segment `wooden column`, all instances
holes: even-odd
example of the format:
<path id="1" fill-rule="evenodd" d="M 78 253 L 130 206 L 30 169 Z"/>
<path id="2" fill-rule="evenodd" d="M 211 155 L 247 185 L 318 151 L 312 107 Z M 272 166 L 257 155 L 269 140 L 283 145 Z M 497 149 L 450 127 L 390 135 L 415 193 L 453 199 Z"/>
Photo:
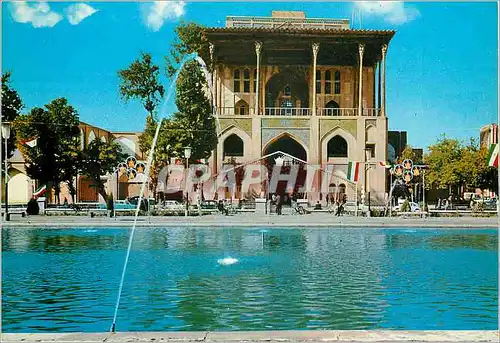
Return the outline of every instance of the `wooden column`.
<path id="1" fill-rule="evenodd" d="M 381 115 L 385 117 L 386 99 L 386 55 L 388 46 L 385 43 L 382 47 L 382 69 L 381 67 L 382 75 L 382 82 L 381 95 L 382 99 L 381 104 Z"/>
<path id="2" fill-rule="evenodd" d="M 316 114 L 316 78 L 317 60 L 317 56 L 319 52 L 320 44 L 318 43 L 314 43 L 312 44 L 313 54 L 313 67 L 312 84 L 312 88 L 313 92 L 312 97 L 312 115 L 315 116 Z"/>
<path id="3" fill-rule="evenodd" d="M 377 67 L 378 75 L 378 84 L 377 91 L 378 89 L 377 96 L 377 102 L 376 109 L 377 107 L 380 111 L 381 105 L 381 62 L 379 62 L 377 63 L 378 69 Z"/>
<path id="4" fill-rule="evenodd" d="M 257 71 L 256 82 L 256 86 L 254 91 L 255 93 L 255 107 L 254 114 L 258 115 L 260 114 L 259 109 L 259 99 L 260 79 L 260 63 L 262 46 L 262 42 L 256 41 L 255 44 L 256 57 L 257 59 L 256 65 Z"/>
<path id="5" fill-rule="evenodd" d="M 362 71 L 363 65 L 363 58 L 365 46 L 364 44 L 360 44 L 358 45 L 359 57 L 359 80 L 358 87 L 359 85 L 358 100 L 358 115 L 362 115 L 362 102 L 363 98 L 362 97 L 363 77 Z"/>

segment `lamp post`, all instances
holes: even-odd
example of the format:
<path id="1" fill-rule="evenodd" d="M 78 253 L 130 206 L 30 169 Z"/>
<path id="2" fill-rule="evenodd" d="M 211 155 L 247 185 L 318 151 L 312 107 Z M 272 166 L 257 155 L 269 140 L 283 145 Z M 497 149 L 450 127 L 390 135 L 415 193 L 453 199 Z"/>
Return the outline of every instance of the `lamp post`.
<path id="1" fill-rule="evenodd" d="M 5 180 L 5 221 L 9 221 L 8 206 L 8 140 L 10 136 L 10 126 L 11 126 L 9 122 L 3 122 L 2 125 L 1 129 L 2 137 L 4 138 L 5 142 L 5 154 L 4 158 Z"/>
<path id="2" fill-rule="evenodd" d="M 187 169 L 185 188 L 186 186 L 186 202 L 185 215 L 187 218 L 189 210 L 188 205 L 189 207 L 188 195 L 187 184 L 188 186 L 187 178 L 189 175 L 189 159 L 191 156 L 191 147 L 185 147 L 184 150 L 184 156 L 186 160 L 186 171 Z"/>

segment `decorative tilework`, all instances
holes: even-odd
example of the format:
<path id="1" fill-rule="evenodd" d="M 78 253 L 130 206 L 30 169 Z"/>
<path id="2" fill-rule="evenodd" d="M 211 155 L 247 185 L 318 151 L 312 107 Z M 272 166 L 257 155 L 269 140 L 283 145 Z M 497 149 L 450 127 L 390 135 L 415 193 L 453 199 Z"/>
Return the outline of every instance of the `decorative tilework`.
<path id="1" fill-rule="evenodd" d="M 309 128 L 309 119 L 287 118 L 268 118 L 266 119 L 262 119 L 262 127 L 265 128 Z"/>
<path id="2" fill-rule="evenodd" d="M 376 120 L 370 119 L 369 119 L 365 121 L 365 128 L 366 128 L 371 125 L 374 127 L 378 127 L 377 126 Z"/>
<path id="3" fill-rule="evenodd" d="M 309 145 L 309 129 L 289 129 L 285 130 L 277 128 L 278 129 L 272 128 L 262 128 L 262 149 L 273 139 L 283 134 L 284 133 L 288 133 L 306 147 L 310 146 Z"/>
<path id="4" fill-rule="evenodd" d="M 320 137 L 321 139 L 329 132 L 334 128 L 338 126 L 343 129 L 350 133 L 356 138 L 357 132 L 357 119 L 325 119 L 321 118 L 319 126 L 320 126 Z"/>
<path id="5" fill-rule="evenodd" d="M 225 130 L 227 128 L 233 125 L 238 128 L 245 132 L 251 137 L 252 135 L 252 119 L 250 118 L 220 118 L 219 121 L 220 119 L 221 130 Z"/>

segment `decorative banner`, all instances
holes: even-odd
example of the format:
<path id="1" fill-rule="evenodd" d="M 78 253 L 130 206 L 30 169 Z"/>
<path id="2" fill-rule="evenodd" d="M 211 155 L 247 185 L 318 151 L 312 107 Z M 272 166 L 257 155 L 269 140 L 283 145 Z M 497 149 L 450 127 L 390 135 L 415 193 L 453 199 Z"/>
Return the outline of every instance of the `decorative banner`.
<path id="1" fill-rule="evenodd" d="M 403 176 L 403 173 L 404 169 L 402 165 L 396 165 L 394 168 L 394 174 L 399 177 Z"/>
<path id="2" fill-rule="evenodd" d="M 137 172 L 137 173 L 142 174 L 144 173 L 146 168 L 145 169 L 145 164 L 142 162 L 137 162 L 137 163 L 135 167 L 135 168 Z"/>
<path id="3" fill-rule="evenodd" d="M 413 177 L 413 173 L 412 170 L 408 169 L 405 169 L 403 173 L 403 180 L 407 183 L 409 183 Z"/>
<path id="4" fill-rule="evenodd" d="M 129 180 L 130 180 L 134 179 L 137 175 L 137 171 L 133 168 L 129 168 L 128 170 L 127 168 L 127 176 Z"/>
<path id="5" fill-rule="evenodd" d="M 403 168 L 408 170 L 413 168 L 413 164 L 412 160 L 408 159 L 406 159 L 405 161 L 404 159 L 402 166 L 403 164 Z"/>
<path id="6" fill-rule="evenodd" d="M 413 174 L 413 176 L 418 177 L 420 175 L 421 171 L 421 167 L 419 166 L 414 166 L 412 170 Z"/>
<path id="7" fill-rule="evenodd" d="M 118 172 L 121 176 L 122 175 L 127 172 L 127 164 L 124 162 L 123 162 L 118 165 Z"/>
<path id="8" fill-rule="evenodd" d="M 137 161 L 135 157 L 131 156 L 129 157 L 128 157 L 126 161 L 128 168 L 135 168 Z"/>

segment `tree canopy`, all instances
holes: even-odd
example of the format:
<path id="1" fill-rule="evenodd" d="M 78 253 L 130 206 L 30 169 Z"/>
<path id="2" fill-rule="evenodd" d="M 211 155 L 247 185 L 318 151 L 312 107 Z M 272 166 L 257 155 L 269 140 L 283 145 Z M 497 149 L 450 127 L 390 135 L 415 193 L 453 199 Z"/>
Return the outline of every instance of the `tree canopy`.
<path id="1" fill-rule="evenodd" d="M 36 179 L 43 184 L 47 184 L 49 190 L 52 186 L 56 193 L 56 198 L 59 203 L 59 186 L 61 182 L 72 182 L 77 173 L 80 155 L 79 147 L 80 143 L 79 117 L 77 111 L 69 104 L 65 98 L 57 98 L 43 108 L 35 107 L 26 115 L 21 115 L 15 120 L 14 124 L 18 141 L 18 147 L 24 155 L 27 173 L 31 178 Z M 21 142 L 36 138 L 36 146 L 31 147 Z"/>
<path id="2" fill-rule="evenodd" d="M 2 75 L 1 80 L 2 85 L 1 86 L 2 105 L 1 110 L 2 122 L 14 122 L 19 115 L 23 105 L 22 101 L 18 93 L 11 85 L 11 73 L 7 72 Z M 5 144 L 4 139 L 5 138 L 1 137 L 2 161 L 1 159 L 2 165 L 6 155 L 8 156 L 8 158 L 12 157 L 14 151 L 16 147 L 16 136 L 13 130 L 9 139 L 7 142 L 7 154 L 5 150 Z"/>

